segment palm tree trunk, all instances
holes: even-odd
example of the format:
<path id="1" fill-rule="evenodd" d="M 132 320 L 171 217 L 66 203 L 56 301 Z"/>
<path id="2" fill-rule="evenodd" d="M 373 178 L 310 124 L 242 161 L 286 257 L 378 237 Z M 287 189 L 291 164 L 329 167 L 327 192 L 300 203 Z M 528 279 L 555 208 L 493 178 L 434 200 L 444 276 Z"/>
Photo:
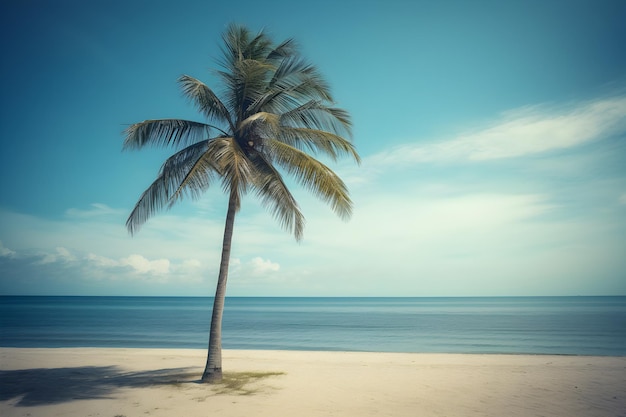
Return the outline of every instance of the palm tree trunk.
<path id="1" fill-rule="evenodd" d="M 231 244 L 237 207 L 236 194 L 231 191 L 228 207 L 224 235 L 220 267 L 216 291 L 213 306 L 209 340 L 208 355 L 206 365 L 202 377 L 202 382 L 219 382 L 222 378 L 222 354 L 221 335 L 222 319 L 225 300 L 228 271 L 231 249 Z"/>

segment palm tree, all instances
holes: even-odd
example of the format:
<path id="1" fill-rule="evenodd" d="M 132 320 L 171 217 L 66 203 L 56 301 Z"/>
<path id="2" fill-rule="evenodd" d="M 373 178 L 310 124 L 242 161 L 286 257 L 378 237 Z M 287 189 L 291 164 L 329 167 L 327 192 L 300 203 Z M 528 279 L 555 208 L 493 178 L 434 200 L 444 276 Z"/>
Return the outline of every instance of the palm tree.
<path id="1" fill-rule="evenodd" d="M 138 149 L 147 145 L 168 146 L 180 149 L 165 161 L 156 179 L 142 194 L 126 222 L 129 233 L 134 234 L 147 219 L 164 207 L 169 208 L 184 196 L 197 198 L 218 180 L 228 197 L 228 205 L 219 273 L 212 314 L 207 362 L 202 378 L 203 382 L 219 381 L 222 377 L 221 328 L 234 223 L 243 195 L 253 191 L 284 228 L 300 240 L 303 234 L 304 218 L 296 201 L 284 182 L 282 172 L 290 175 L 324 201 L 343 219 L 348 219 L 353 211 L 346 184 L 330 169 L 305 151 L 324 155 L 334 160 L 346 155 L 361 161 L 351 141 L 351 125 L 349 114 L 344 110 L 333 107 L 329 87 L 315 67 L 302 59 L 292 39 L 276 44 L 263 32 L 254 35 L 245 27 L 230 24 L 223 36 L 221 68 L 217 73 L 225 85 L 220 96 L 199 80 L 184 74 L 178 80 L 185 96 L 191 100 L 207 121 L 201 122 L 174 119 L 148 120 L 130 126 L 125 132 L 124 149 Z"/>

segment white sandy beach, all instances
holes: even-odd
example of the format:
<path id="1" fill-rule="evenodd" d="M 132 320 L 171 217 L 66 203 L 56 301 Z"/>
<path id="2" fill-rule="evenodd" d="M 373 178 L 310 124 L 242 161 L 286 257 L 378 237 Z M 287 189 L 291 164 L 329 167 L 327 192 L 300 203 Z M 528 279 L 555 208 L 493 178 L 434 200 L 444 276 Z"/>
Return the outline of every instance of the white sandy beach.
<path id="1" fill-rule="evenodd" d="M 626 416 L 626 357 L 424 354 L 275 351 L 224 351 L 224 369 L 233 385 L 214 386 L 197 383 L 205 360 L 205 350 L 67 348 L 59 349 L 34 349 L 0 348 L 0 413 L 3 417 L 24 416 L 81 416 L 124 417 L 143 416 L 346 416 L 491 416 L 495 417 L 560 416 L 567 417 Z M 239 387 L 234 381 L 237 377 L 249 382 Z"/>

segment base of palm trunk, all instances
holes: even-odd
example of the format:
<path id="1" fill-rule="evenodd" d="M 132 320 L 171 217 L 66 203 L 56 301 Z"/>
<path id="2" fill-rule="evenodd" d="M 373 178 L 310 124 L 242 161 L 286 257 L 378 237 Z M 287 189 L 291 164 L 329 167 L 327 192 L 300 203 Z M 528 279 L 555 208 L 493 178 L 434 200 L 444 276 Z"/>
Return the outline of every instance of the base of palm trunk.
<path id="1" fill-rule="evenodd" d="M 220 368 L 215 368 L 213 369 L 209 369 L 204 371 L 203 376 L 202 374 L 201 382 L 206 383 L 220 382 L 222 379 L 222 369 Z"/>

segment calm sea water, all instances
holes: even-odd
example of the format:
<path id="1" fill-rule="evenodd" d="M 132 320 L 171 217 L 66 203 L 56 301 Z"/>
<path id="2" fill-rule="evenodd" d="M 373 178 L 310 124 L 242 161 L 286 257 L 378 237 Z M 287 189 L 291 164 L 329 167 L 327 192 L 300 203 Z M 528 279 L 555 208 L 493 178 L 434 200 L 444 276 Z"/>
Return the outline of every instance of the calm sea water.
<path id="1" fill-rule="evenodd" d="M 260 349 L 465 353 L 522 353 L 535 354 L 626 355 L 626 297 L 399 298 L 240 298 L 227 298 L 223 327 L 223 347 L 229 349 Z M 205 348 L 207 344 L 212 298 L 168 297 L 0 297 L 0 347 L 132 347 L 155 348 Z"/>

